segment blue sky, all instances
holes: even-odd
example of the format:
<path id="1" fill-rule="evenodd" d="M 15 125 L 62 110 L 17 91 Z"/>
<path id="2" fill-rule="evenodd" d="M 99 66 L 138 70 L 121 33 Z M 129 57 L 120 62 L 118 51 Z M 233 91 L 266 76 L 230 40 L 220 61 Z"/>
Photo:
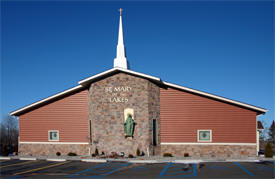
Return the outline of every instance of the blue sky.
<path id="1" fill-rule="evenodd" d="M 123 16 L 124 38 L 128 58 L 132 70 L 160 77 L 166 81 L 204 91 L 265 108 L 269 110 L 268 114 L 258 117 L 270 124 L 274 118 L 274 56 L 273 52 L 274 44 L 274 25 L 273 21 L 274 5 L 273 1 L 235 1 L 217 2 L 213 1 L 153 2 L 122 2 L 62 1 L 57 2 L 49 1 L 1 1 L 1 118 L 14 110 L 74 86 L 80 80 L 111 68 L 115 57 L 118 30 L 119 8 L 124 8 Z"/>

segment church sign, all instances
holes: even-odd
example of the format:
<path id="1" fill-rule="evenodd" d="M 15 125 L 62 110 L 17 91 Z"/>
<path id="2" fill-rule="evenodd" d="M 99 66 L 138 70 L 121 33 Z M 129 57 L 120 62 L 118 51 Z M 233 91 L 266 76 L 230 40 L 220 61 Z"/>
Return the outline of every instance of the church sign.
<path id="1" fill-rule="evenodd" d="M 106 87 L 105 89 L 105 93 L 107 93 L 111 94 L 111 97 L 109 98 L 109 102 L 116 103 L 127 103 L 129 101 L 127 97 L 126 98 L 126 93 L 132 91 L 132 88 L 128 86 L 116 86 L 112 87 Z"/>

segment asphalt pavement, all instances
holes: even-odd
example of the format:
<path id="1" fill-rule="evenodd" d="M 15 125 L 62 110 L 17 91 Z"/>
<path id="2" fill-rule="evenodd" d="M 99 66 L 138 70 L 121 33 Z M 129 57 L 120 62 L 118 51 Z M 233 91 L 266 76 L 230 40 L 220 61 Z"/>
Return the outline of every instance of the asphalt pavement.
<path id="1" fill-rule="evenodd" d="M 131 178 L 135 179 L 154 178 L 243 178 L 274 178 L 275 174 L 274 169 L 274 161 L 248 162 L 213 162 L 191 163 L 187 164 L 179 163 L 155 163 L 149 164 L 141 163 L 111 162 L 99 163 L 75 161 L 62 161 L 58 162 L 56 161 L 34 160 L 29 161 L 23 160 L 0 160 L 0 168 L 1 178 L 9 179 L 26 178 L 67 178 L 65 179 L 74 178 Z"/>

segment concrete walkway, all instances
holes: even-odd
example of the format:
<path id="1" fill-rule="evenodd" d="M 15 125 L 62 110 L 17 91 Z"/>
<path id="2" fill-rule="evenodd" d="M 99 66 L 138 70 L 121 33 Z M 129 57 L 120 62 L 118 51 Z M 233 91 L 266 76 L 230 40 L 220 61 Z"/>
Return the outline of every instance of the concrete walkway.
<path id="1" fill-rule="evenodd" d="M 175 163 L 191 163 L 212 162 L 249 162 L 270 161 L 275 161 L 275 157 L 271 158 L 260 157 L 238 158 L 239 159 L 229 158 L 203 158 L 181 157 L 165 157 L 155 156 L 149 157 L 127 158 L 103 158 L 87 156 L 13 156 L 9 157 L 0 157 L 0 160 L 8 160 L 12 159 L 27 160 L 38 160 L 59 161 L 73 161 L 94 162 L 99 163 L 111 161 L 114 162 L 119 162 L 140 163 L 166 163 L 170 162 Z"/>

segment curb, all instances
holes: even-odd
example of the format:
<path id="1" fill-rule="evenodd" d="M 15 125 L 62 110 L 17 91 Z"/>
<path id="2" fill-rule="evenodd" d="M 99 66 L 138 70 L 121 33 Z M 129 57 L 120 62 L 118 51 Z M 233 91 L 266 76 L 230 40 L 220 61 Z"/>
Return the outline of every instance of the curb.
<path id="1" fill-rule="evenodd" d="M 207 161 L 199 160 L 175 160 L 171 162 L 174 163 L 179 163 L 190 164 L 191 162 L 191 164 L 205 162 Z"/>
<path id="2" fill-rule="evenodd" d="M 165 163 L 160 161 L 155 160 L 130 160 L 126 162 L 131 163 Z"/>
<path id="3" fill-rule="evenodd" d="M 246 160 L 234 159 L 236 160 L 232 159 L 229 159 L 224 162 L 260 162 L 260 160 Z"/>
<path id="4" fill-rule="evenodd" d="M 37 160 L 37 158 L 19 158 L 19 160 Z"/>
<path id="5" fill-rule="evenodd" d="M 46 161 L 57 161 L 59 162 L 64 161 L 68 161 L 65 159 L 46 159 Z"/>
<path id="6" fill-rule="evenodd" d="M 8 157 L 0 157 L 0 160 L 10 160 L 12 158 Z"/>
<path id="7" fill-rule="evenodd" d="M 87 159 L 81 159 L 53 158 L 47 158 L 23 157 L 19 158 L 9 157 L 0 157 L 0 160 L 10 160 L 14 159 L 25 160 L 35 160 L 54 161 L 60 162 L 67 161 L 72 161 L 91 162 L 98 163 L 115 162 L 119 162 L 138 163 L 146 163 L 150 164 L 157 163 L 169 163 L 167 162 L 176 163 L 191 164 L 197 163 L 220 162 L 254 162 L 271 161 L 275 162 L 274 161 L 272 158 L 268 160 L 264 159 L 218 159 L 214 160 L 208 159 L 210 160 L 204 159 L 195 159 L 191 160 L 191 159 L 184 160 L 178 159 L 180 160 L 170 160 L 172 159 L 166 160 L 161 160 L 163 159 L 157 160 L 142 160 L 134 159 L 130 160 L 124 159 L 91 159 L 93 158 Z"/>
<path id="8" fill-rule="evenodd" d="M 104 163 L 108 161 L 104 159 L 83 159 L 80 161 L 85 162 L 91 162 Z"/>

